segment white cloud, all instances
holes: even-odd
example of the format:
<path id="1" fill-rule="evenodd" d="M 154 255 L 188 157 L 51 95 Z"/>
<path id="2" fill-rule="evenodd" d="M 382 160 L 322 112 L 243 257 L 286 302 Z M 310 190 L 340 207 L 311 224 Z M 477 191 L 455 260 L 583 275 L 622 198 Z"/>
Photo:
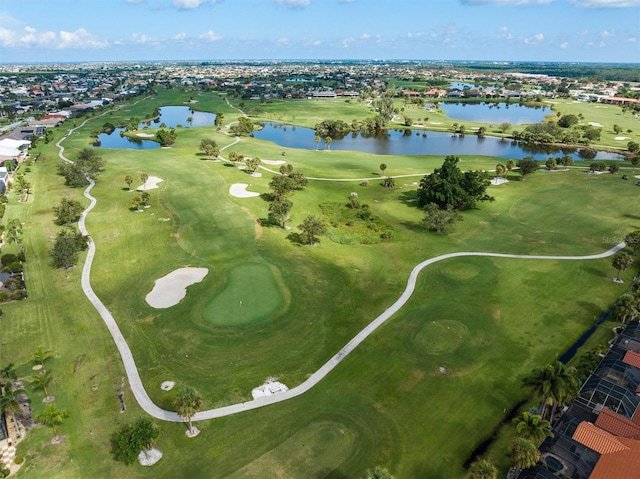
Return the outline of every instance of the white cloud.
<path id="1" fill-rule="evenodd" d="M 371 35 L 367 34 L 369 33 L 365 33 L 361 35 L 360 38 L 361 39 L 365 40 L 371 38 Z"/>
<path id="2" fill-rule="evenodd" d="M 638 41 L 638 38 L 636 37 L 631 37 L 627 38 L 626 42 L 630 43 L 634 43 Z"/>
<path id="3" fill-rule="evenodd" d="M 524 39 L 524 43 L 527 44 L 531 45 L 535 45 L 539 43 L 544 40 L 544 36 L 541 32 L 530 37 Z"/>
<path id="4" fill-rule="evenodd" d="M 569 43 L 567 42 L 565 42 L 559 45 L 560 49 L 567 49 L 569 45 Z"/>
<path id="5" fill-rule="evenodd" d="M 640 6 L 640 0 L 570 0 L 576 7 L 599 9 L 597 8 L 621 8 L 636 7 Z"/>
<path id="6" fill-rule="evenodd" d="M 344 48 L 348 48 L 353 44 L 354 40 L 353 38 L 346 38 L 342 40 L 342 47 Z"/>
<path id="7" fill-rule="evenodd" d="M 290 43 L 289 39 L 285 37 L 278 39 L 277 42 L 278 45 L 285 46 L 289 45 Z"/>
<path id="8" fill-rule="evenodd" d="M 223 37 L 214 33 L 211 29 L 205 33 L 200 35 L 199 36 L 198 38 L 205 41 L 213 42 L 221 40 Z"/>
<path id="9" fill-rule="evenodd" d="M 173 6 L 181 10 L 189 10 L 197 8 L 205 4 L 215 4 L 219 0 L 173 0 Z"/>
<path id="10" fill-rule="evenodd" d="M 171 37 L 171 40 L 178 41 L 182 41 L 186 39 L 187 38 L 187 34 L 185 32 L 181 32 Z"/>
<path id="11" fill-rule="evenodd" d="M 21 29 L 14 30 L 5 28 L 0 28 L 0 46 L 8 48 L 28 48 L 32 47 L 62 49 L 70 49 L 105 48 L 109 46 L 109 42 L 96 40 L 85 28 L 79 28 L 72 32 L 62 30 L 58 32 L 48 31 L 39 32 L 36 28 L 26 26 Z"/>
<path id="12" fill-rule="evenodd" d="M 602 30 L 604 31 L 600 32 L 601 37 L 606 38 L 615 36 L 615 31 L 611 30 Z"/>
<path id="13" fill-rule="evenodd" d="M 278 5 L 283 6 L 289 8 L 301 8 L 308 7 L 310 4 L 310 0 L 277 0 Z"/>

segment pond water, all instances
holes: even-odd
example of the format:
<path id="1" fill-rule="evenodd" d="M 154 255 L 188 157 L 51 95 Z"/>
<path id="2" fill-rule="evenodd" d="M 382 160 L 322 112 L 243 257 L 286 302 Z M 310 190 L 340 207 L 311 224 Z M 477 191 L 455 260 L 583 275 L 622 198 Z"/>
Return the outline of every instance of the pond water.
<path id="1" fill-rule="evenodd" d="M 342 139 L 334 139 L 327 149 L 340 150 L 352 150 L 381 155 L 466 155 L 489 156 L 518 159 L 530 156 L 537 160 L 545 160 L 550 156 L 562 156 L 569 153 L 575 160 L 581 160 L 580 156 L 575 152 L 546 148 L 536 148 L 519 145 L 511 141 L 492 137 L 479 138 L 473 134 L 468 134 L 463 137 L 454 136 L 450 133 L 409 130 L 390 130 L 384 135 L 365 137 L 360 134 L 350 134 Z M 315 144 L 315 131 L 308 128 L 288 126 L 275 123 L 265 123 L 262 130 L 254 132 L 254 138 L 271 141 L 283 147 L 306 149 L 327 148 L 323 141 Z M 620 159 L 617 154 L 599 151 L 595 159 Z"/>
<path id="2" fill-rule="evenodd" d="M 159 109 L 160 116 L 151 122 L 150 128 L 158 128 L 163 122 L 167 128 L 174 128 L 180 125 L 186 128 L 192 127 L 213 126 L 215 119 L 215 114 L 211 113 L 195 111 L 186 106 L 166 106 Z M 117 128 L 111 134 L 103 133 L 98 136 L 100 147 L 105 148 L 144 149 L 150 149 L 159 148 L 160 144 L 152 140 L 138 139 L 133 139 L 119 135 L 125 128 Z M 143 135 L 145 134 L 144 126 L 148 126 L 143 122 L 139 126 Z M 190 123 L 186 120 L 191 119 Z"/>
<path id="3" fill-rule="evenodd" d="M 440 103 L 439 108 L 444 111 L 447 116 L 451 118 L 466 121 L 480 122 L 494 124 L 509 123 L 515 125 L 535 123 L 539 123 L 543 120 L 545 116 L 552 113 L 551 107 L 530 107 L 518 104 L 496 103 L 459 103 Z"/>

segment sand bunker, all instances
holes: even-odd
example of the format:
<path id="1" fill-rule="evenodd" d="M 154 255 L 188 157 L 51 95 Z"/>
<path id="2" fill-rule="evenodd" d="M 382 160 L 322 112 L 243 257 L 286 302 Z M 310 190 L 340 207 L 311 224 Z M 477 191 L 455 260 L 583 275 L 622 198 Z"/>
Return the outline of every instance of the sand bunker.
<path id="1" fill-rule="evenodd" d="M 230 186 L 229 193 L 232 196 L 240 198 L 256 197 L 260 195 L 259 193 L 255 192 L 251 192 L 247 191 L 248 184 L 238 183 L 239 184 L 234 184 Z"/>
<path id="2" fill-rule="evenodd" d="M 600 123 L 596 122 L 589 122 L 590 127 L 591 126 L 598 127 L 602 127 L 602 125 Z"/>
<path id="3" fill-rule="evenodd" d="M 153 308 L 161 309 L 168 308 L 177 304 L 186 296 L 186 288 L 191 285 L 201 282 L 208 273 L 208 268 L 180 268 L 155 281 L 154 289 L 145 298 L 146 302 Z"/>
<path id="4" fill-rule="evenodd" d="M 146 182 L 138 187 L 137 188 L 138 191 L 142 191 L 159 188 L 158 187 L 158 183 L 163 181 L 161 178 L 153 176 L 149 176 Z"/>
<path id="5" fill-rule="evenodd" d="M 138 133 L 137 135 L 138 137 L 147 138 L 152 138 L 156 136 L 154 134 L 146 133 Z"/>
<path id="6" fill-rule="evenodd" d="M 618 136 L 613 139 L 620 141 L 621 141 L 629 139 L 629 137 L 623 136 Z"/>
<path id="7" fill-rule="evenodd" d="M 262 163 L 270 165 L 281 165 L 286 163 L 286 161 L 280 160 L 266 160 L 265 159 L 261 160 L 261 164 Z"/>
<path id="8" fill-rule="evenodd" d="M 505 178 L 500 177 L 496 178 L 492 178 L 491 180 L 491 184 L 494 185 L 499 185 L 510 182 Z"/>

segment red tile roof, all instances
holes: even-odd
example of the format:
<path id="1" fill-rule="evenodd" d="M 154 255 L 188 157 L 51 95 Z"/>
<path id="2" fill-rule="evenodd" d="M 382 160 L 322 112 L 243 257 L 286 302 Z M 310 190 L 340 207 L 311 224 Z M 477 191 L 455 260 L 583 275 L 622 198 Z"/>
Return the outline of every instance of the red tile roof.
<path id="1" fill-rule="evenodd" d="M 590 479 L 640 479 L 640 441 L 632 439 L 620 438 L 620 442 L 625 445 L 627 449 L 620 451 L 602 455 L 598 461 L 590 476 Z"/>
<path id="2" fill-rule="evenodd" d="M 629 419 L 606 408 L 605 407 L 599 415 L 594 424 L 607 432 L 617 436 L 628 438 L 640 439 L 640 426 Z"/>
<path id="3" fill-rule="evenodd" d="M 602 455 L 629 449 L 626 445 L 621 442 L 617 437 L 603 430 L 591 423 L 583 420 L 578 426 L 574 433 L 572 438 L 576 441 Z"/>
<path id="4" fill-rule="evenodd" d="M 633 366 L 637 368 L 640 368 L 640 353 L 638 353 L 634 351 L 627 351 L 623 359 L 623 362 L 629 365 Z"/>

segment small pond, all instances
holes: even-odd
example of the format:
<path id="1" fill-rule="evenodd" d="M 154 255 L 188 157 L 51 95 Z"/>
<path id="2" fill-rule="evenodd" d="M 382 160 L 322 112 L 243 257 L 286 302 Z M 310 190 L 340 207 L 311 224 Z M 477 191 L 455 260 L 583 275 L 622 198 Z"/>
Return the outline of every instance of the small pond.
<path id="1" fill-rule="evenodd" d="M 174 128 L 180 125 L 186 128 L 193 127 L 214 126 L 215 114 L 213 113 L 195 111 L 186 106 L 166 106 L 159 109 L 160 114 L 159 118 L 154 119 L 149 126 L 151 128 L 159 128 L 164 123 L 167 128 Z M 124 128 L 117 128 L 111 134 L 103 133 L 98 136 L 99 146 L 103 148 L 146 149 L 160 148 L 160 144 L 154 141 L 142 138 L 134 139 L 125 136 L 121 136 L 120 132 L 124 132 Z M 146 121 L 139 124 L 142 136 L 146 134 L 144 129 L 147 125 Z"/>

